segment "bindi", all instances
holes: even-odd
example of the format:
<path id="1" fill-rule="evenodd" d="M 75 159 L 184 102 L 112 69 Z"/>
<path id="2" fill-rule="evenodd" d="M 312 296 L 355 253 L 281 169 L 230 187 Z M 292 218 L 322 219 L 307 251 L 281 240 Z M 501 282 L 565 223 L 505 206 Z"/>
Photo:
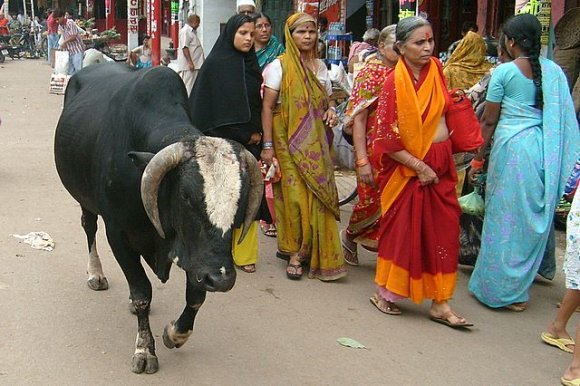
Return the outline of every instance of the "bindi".
<path id="1" fill-rule="evenodd" d="M 425 37 L 426 39 L 430 39 L 432 37 L 430 32 L 426 32 Z"/>

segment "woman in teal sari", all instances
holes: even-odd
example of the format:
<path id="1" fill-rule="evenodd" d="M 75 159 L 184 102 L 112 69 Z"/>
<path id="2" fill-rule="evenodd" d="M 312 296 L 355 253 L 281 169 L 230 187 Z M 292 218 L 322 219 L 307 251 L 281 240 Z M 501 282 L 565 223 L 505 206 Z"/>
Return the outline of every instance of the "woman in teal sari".
<path id="1" fill-rule="evenodd" d="M 468 288 L 480 302 L 492 308 L 505 307 L 514 311 L 525 311 L 529 297 L 528 291 L 537 273 L 546 249 L 556 207 L 567 179 L 579 154 L 580 136 L 571 98 L 563 71 L 550 60 L 539 58 L 541 26 L 537 18 L 529 14 L 519 14 L 507 21 L 503 29 L 507 49 L 514 60 L 499 66 L 492 75 L 487 93 L 485 110 L 481 122 L 486 145 L 493 135 L 493 144 L 488 168 L 485 214 L 482 236 L 482 245 Z M 483 163 L 482 150 L 472 163 L 471 179 Z"/>
<path id="2" fill-rule="evenodd" d="M 263 71 L 265 67 L 279 56 L 285 52 L 285 48 L 273 34 L 272 23 L 270 17 L 263 13 L 259 13 L 256 17 L 255 22 L 256 20 L 255 48 L 258 59 L 258 64 L 261 70 Z"/>

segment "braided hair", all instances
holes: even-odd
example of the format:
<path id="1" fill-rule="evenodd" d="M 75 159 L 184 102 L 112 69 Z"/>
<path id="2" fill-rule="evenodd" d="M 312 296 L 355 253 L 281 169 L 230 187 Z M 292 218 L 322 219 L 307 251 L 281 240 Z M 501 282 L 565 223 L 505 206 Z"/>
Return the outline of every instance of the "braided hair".
<path id="1" fill-rule="evenodd" d="M 540 40 L 541 34 L 541 24 L 535 16 L 526 13 L 524 14 L 519 14 L 509 19 L 505 24 L 503 28 L 503 32 L 508 39 L 514 39 L 515 43 L 519 46 L 529 59 L 532 71 L 534 85 L 536 90 L 535 101 L 535 107 L 539 108 L 543 108 L 542 79 L 542 73 L 539 59 L 540 55 L 541 44 Z"/>

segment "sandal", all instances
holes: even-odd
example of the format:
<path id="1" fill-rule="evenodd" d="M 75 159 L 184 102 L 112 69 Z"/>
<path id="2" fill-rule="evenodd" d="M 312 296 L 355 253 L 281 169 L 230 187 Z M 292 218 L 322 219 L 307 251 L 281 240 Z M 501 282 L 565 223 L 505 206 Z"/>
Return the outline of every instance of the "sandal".
<path id="1" fill-rule="evenodd" d="M 289 279 L 294 280 L 300 280 L 303 274 L 302 265 L 300 264 L 301 263 L 297 264 L 288 263 L 286 270 L 286 274 Z"/>
<path id="2" fill-rule="evenodd" d="M 238 266 L 238 268 L 242 271 L 246 273 L 254 273 L 256 272 L 256 268 L 255 264 L 250 264 L 246 265 Z"/>
<path id="3" fill-rule="evenodd" d="M 275 224 L 269 224 L 265 223 L 260 225 L 263 234 L 268 237 L 277 237 L 277 230 Z"/>
<path id="4" fill-rule="evenodd" d="M 344 259 L 346 263 L 353 266 L 357 266 L 359 265 L 357 249 L 357 244 L 353 242 L 349 241 L 346 235 L 346 230 L 342 230 L 340 233 L 341 243 L 342 246 Z M 354 248 L 352 250 L 346 243 L 350 243 L 354 244 Z"/>
<path id="5" fill-rule="evenodd" d="M 386 314 L 391 315 L 401 315 L 402 313 L 398 306 L 394 303 L 381 298 L 376 294 L 369 298 L 370 302 L 380 311 Z"/>
<path id="6" fill-rule="evenodd" d="M 452 328 L 461 328 L 472 327 L 474 323 L 469 323 L 466 319 L 458 315 L 451 310 L 440 316 L 430 315 L 430 319 L 438 323 L 440 323 Z M 459 323 L 453 323 L 450 319 L 454 317 L 460 321 Z"/>

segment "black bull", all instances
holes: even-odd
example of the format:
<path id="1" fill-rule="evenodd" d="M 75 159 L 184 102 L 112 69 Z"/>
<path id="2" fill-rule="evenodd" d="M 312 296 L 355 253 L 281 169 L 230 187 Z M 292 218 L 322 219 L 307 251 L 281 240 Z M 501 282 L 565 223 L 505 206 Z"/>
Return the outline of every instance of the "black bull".
<path id="1" fill-rule="evenodd" d="M 163 338 L 165 345 L 170 348 L 183 346 L 192 332 L 196 314 L 206 298 L 206 291 L 228 291 L 234 286 L 236 276 L 231 253 L 232 229 L 243 224 L 246 232 L 257 211 L 263 190 L 261 176 L 254 158 L 240 145 L 224 139 L 205 137 L 190 124 L 186 91 L 180 78 L 171 69 L 160 67 L 139 71 L 117 64 L 101 64 L 86 68 L 71 78 L 65 96 L 64 107 L 55 134 L 55 162 L 62 183 L 82 208 L 82 225 L 86 233 L 89 251 L 88 286 L 96 290 L 108 289 L 108 284 L 102 270 L 95 243 L 98 215 L 104 220 L 108 242 L 128 281 L 132 303 L 138 319 L 138 332 L 131 371 L 153 373 L 158 370 L 154 339 L 148 323 L 152 289 L 141 262 L 141 256 L 164 283 L 168 279 L 172 262 L 185 270 L 187 278 L 186 289 L 186 305 L 180 317 L 165 327 Z"/>

